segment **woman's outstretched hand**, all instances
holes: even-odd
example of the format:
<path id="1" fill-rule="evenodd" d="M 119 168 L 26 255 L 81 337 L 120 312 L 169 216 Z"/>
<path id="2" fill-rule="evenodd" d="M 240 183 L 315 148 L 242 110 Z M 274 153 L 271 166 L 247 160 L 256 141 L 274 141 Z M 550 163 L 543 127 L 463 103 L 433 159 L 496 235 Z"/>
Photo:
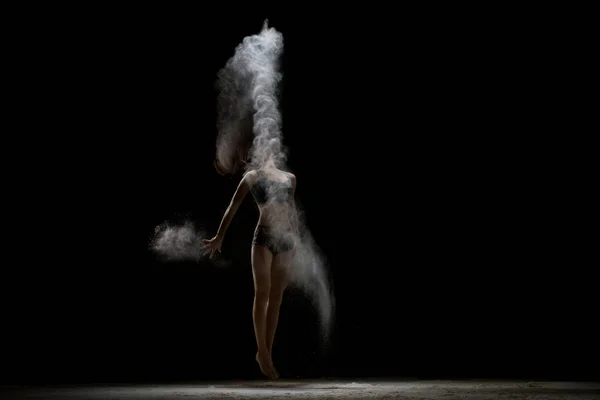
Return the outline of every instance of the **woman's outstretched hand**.
<path id="1" fill-rule="evenodd" d="M 221 252 L 222 239 L 217 236 L 216 236 L 211 239 L 204 239 L 203 242 L 204 255 L 209 255 L 211 259 L 213 258 L 216 252 L 216 251 Z"/>

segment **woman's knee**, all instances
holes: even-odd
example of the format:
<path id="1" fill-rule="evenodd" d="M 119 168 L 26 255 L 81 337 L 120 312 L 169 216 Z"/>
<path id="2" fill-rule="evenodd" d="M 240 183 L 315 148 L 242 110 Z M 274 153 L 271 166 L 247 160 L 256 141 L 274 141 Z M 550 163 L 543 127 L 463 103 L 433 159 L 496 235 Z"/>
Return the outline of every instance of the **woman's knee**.
<path id="1" fill-rule="evenodd" d="M 285 282 L 277 282 L 273 284 L 272 283 L 269 295 L 269 301 L 280 302 L 281 302 L 286 286 Z"/>
<path id="2" fill-rule="evenodd" d="M 261 303 L 266 303 L 269 301 L 270 295 L 270 289 L 267 285 L 263 285 L 255 288 L 255 301 Z"/>

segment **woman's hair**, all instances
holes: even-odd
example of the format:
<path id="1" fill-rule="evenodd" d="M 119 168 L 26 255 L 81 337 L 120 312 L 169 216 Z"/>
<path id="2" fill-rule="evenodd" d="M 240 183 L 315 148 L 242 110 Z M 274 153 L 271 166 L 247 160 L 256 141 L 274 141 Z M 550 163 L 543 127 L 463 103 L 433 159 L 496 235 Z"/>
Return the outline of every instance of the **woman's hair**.
<path id="1" fill-rule="evenodd" d="M 223 137 L 217 143 L 216 156 L 214 162 L 214 166 L 217 172 L 221 175 L 233 176 L 244 173 L 249 160 L 254 138 L 253 129 L 253 117 L 250 115 L 238 121 L 228 127 L 228 132 L 222 133 Z"/>
<path id="2" fill-rule="evenodd" d="M 216 145 L 216 157 L 214 163 L 216 171 L 222 175 L 235 175 L 245 172 L 254 140 L 253 128 L 254 118 L 254 111 L 252 93 L 254 76 L 242 60 L 235 56 L 228 60 L 226 64 L 217 74 L 216 88 L 218 92 L 217 101 L 217 129 L 218 133 Z"/>

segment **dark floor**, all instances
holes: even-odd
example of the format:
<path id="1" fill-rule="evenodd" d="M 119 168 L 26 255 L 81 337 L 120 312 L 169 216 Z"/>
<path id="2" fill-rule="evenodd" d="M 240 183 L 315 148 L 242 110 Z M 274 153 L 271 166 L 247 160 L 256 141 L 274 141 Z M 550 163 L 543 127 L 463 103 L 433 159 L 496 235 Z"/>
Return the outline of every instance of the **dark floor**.
<path id="1" fill-rule="evenodd" d="M 28 387 L 0 387 L 0 399 L 82 399 L 132 399 L 243 399 L 247 398 L 260 399 L 286 399 L 295 398 L 314 399 L 319 398 L 342 399 L 480 399 L 502 399 L 555 400 L 600 399 L 600 383 L 501 381 L 404 381 L 400 382 L 367 380 L 354 381 L 319 380 L 311 381 L 275 381 L 223 382 L 212 384 L 132 385 L 99 385 Z"/>

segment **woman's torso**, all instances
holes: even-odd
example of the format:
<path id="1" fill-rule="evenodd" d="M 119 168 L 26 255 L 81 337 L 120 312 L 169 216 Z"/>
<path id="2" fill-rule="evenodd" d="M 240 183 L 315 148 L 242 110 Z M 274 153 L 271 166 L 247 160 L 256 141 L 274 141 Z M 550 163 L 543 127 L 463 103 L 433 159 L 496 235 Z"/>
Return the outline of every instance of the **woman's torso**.
<path id="1" fill-rule="evenodd" d="M 287 229 L 291 226 L 293 192 L 293 184 L 290 175 L 286 172 L 279 170 L 271 170 L 267 171 L 261 170 L 256 170 L 255 178 L 250 188 L 250 190 L 258 206 L 260 214 L 258 224 L 274 228 L 282 228 Z"/>

